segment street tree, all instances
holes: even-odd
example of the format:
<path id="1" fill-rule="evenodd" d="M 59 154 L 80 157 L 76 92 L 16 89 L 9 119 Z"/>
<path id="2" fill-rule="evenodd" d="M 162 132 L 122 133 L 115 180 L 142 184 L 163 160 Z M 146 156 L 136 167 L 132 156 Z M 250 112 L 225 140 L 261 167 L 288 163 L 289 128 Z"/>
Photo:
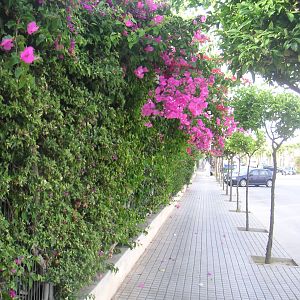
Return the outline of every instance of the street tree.
<path id="1" fill-rule="evenodd" d="M 191 0 L 187 2 L 192 6 L 196 6 L 203 5 L 210 8 L 211 16 L 207 20 L 217 26 L 217 32 L 221 37 L 220 44 L 225 60 L 229 62 L 233 73 L 237 73 L 239 77 L 248 72 L 257 73 L 264 77 L 268 81 L 276 82 L 280 85 L 285 85 L 300 94 L 300 62 L 299 58 L 300 52 L 300 2 L 297 0 L 246 0 L 242 1 L 238 0 Z M 172 0 L 179 3 L 184 1 Z"/>
<path id="2" fill-rule="evenodd" d="M 251 135 L 247 132 L 243 131 L 236 131 L 231 137 L 231 147 L 239 161 L 238 172 L 238 177 L 240 174 L 240 165 L 241 157 L 247 156 L 248 161 L 247 166 L 247 178 L 248 178 L 251 159 L 254 154 L 257 150 L 261 148 L 264 143 L 264 138 L 262 132 L 257 132 L 255 136 Z M 249 230 L 248 201 L 248 179 L 246 185 L 246 230 Z M 239 198 L 239 190 L 240 182 L 237 182 L 236 193 L 236 200 L 237 204 L 236 211 L 238 212 L 240 211 Z"/>
<path id="3" fill-rule="evenodd" d="M 234 145 L 234 142 L 231 135 L 225 142 L 224 149 L 224 154 L 227 158 L 228 163 L 227 170 L 226 180 L 227 184 L 226 191 L 226 195 L 228 195 L 228 185 L 230 186 L 229 191 L 229 200 L 231 203 L 232 199 L 232 188 L 233 182 L 232 184 L 233 165 L 233 159 L 236 153 L 236 149 Z"/>
<path id="4" fill-rule="evenodd" d="M 277 153 L 284 142 L 294 136 L 295 130 L 300 128 L 300 98 L 287 93 L 274 96 L 268 92 L 262 92 L 262 96 L 268 104 L 268 107 L 264 113 L 264 125 L 267 135 L 271 141 L 272 151 L 272 156 L 274 169 L 272 181 L 271 194 L 271 206 L 270 221 L 269 234 L 266 252 L 265 263 L 267 264 L 271 263 L 271 255 L 273 240 L 274 222 L 275 200 L 275 185 L 276 181 L 277 159 Z"/>
<path id="5" fill-rule="evenodd" d="M 257 129 L 260 127 L 264 129 L 271 143 L 273 164 L 274 170 L 272 179 L 271 196 L 270 224 L 268 242 L 266 252 L 265 263 L 269 264 L 271 261 L 271 255 L 273 240 L 274 222 L 275 200 L 276 173 L 277 167 L 277 152 L 285 141 L 294 136 L 295 130 L 300 128 L 300 97 L 287 93 L 274 95 L 269 91 L 256 89 L 253 87 L 248 89 L 244 88 L 238 91 L 237 92 L 232 103 L 235 108 L 235 117 L 245 129 Z"/>
<path id="6" fill-rule="evenodd" d="M 249 231 L 249 174 L 251 162 L 251 160 L 255 153 L 263 147 L 265 142 L 265 138 L 263 133 L 261 131 L 257 130 L 254 135 L 254 136 L 249 135 L 245 136 L 242 147 L 242 151 L 246 154 L 247 158 L 247 173 L 246 190 L 245 195 L 246 195 L 245 199 L 246 209 L 246 231 Z"/>
<path id="7" fill-rule="evenodd" d="M 252 86 L 253 87 L 247 87 L 241 88 L 235 91 L 232 103 L 234 110 L 235 120 L 239 122 L 239 126 L 245 130 L 254 133 L 253 136 L 245 135 L 244 139 L 240 146 L 247 157 L 247 176 L 245 197 L 246 205 L 246 231 L 250 230 L 249 229 L 249 172 L 250 168 L 251 160 L 254 154 L 262 148 L 264 144 L 264 139 L 263 135 L 259 130 L 263 125 L 263 112 L 266 106 L 266 104 L 260 96 L 260 91 L 256 87 Z"/>

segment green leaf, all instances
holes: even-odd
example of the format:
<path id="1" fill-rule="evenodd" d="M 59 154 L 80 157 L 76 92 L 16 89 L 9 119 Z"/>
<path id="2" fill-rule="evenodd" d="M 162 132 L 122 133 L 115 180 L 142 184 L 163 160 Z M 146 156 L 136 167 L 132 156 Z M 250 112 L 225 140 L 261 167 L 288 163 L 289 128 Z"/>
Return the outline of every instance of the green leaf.
<path id="1" fill-rule="evenodd" d="M 145 30 L 141 29 L 138 31 L 138 33 L 139 37 L 143 37 L 145 34 Z"/>
<path id="2" fill-rule="evenodd" d="M 36 44 L 39 45 L 46 40 L 46 36 L 43 34 L 39 34 L 36 40 Z"/>
<path id="3" fill-rule="evenodd" d="M 16 53 L 13 53 L 11 57 L 9 58 L 8 62 L 8 66 L 11 67 L 12 67 L 20 62 L 20 60 L 19 55 L 18 57 Z"/>
<path id="4" fill-rule="evenodd" d="M 289 12 L 287 12 L 287 15 L 290 22 L 293 22 L 294 20 L 294 14 Z"/>
<path id="5" fill-rule="evenodd" d="M 295 42 L 291 44 L 291 49 L 296 52 L 298 51 L 298 43 Z"/>
<path id="6" fill-rule="evenodd" d="M 25 70 L 21 67 L 17 67 L 15 70 L 15 75 L 16 79 L 20 79 L 19 78 L 22 74 L 24 71 Z"/>

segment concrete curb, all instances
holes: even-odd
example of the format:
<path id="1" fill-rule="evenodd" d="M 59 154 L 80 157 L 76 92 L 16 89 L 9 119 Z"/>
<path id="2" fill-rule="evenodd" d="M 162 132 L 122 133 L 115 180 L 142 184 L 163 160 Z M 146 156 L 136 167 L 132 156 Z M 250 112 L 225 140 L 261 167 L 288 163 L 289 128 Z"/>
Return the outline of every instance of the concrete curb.
<path id="1" fill-rule="evenodd" d="M 106 300 L 110 300 L 114 295 L 132 268 L 148 246 L 160 228 L 170 215 L 186 190 L 188 186 L 186 184 L 179 193 L 170 201 L 170 205 L 164 208 L 151 222 L 147 228 L 148 234 L 141 234 L 136 240 L 137 246 L 133 249 L 126 249 L 120 257 L 115 264 L 115 267 L 119 269 L 117 273 L 110 271 L 108 271 L 100 281 L 94 285 L 88 296 L 84 299 Z M 191 183 L 193 181 L 196 175 L 196 169 L 191 179 Z"/>

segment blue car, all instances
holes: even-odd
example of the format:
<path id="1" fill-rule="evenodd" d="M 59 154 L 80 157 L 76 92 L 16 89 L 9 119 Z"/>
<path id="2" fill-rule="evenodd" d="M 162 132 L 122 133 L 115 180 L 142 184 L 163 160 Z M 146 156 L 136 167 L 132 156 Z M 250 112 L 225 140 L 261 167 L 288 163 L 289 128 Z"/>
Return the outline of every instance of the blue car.
<path id="1" fill-rule="evenodd" d="M 267 169 L 251 169 L 249 172 L 249 185 L 259 186 L 262 185 L 266 185 L 267 187 L 271 187 L 272 185 L 272 171 L 271 171 Z M 232 184 L 235 185 L 239 184 L 239 186 L 244 187 L 247 185 L 247 172 L 243 170 L 238 176 L 238 172 L 233 172 L 232 177 Z M 226 177 L 225 179 L 225 183 L 230 184 L 230 176 L 228 181 Z"/>

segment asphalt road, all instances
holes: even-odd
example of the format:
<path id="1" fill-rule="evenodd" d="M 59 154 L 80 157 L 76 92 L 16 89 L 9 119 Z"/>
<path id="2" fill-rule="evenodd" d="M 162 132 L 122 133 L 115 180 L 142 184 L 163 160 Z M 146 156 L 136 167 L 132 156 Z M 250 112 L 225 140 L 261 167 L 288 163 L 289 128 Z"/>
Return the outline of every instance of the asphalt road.
<path id="1" fill-rule="evenodd" d="M 275 219 L 274 236 L 300 266 L 300 175 L 285 175 L 278 174 L 276 182 L 275 199 Z M 258 187 L 249 187 L 249 210 L 257 217 L 267 230 L 269 229 L 270 207 L 270 193 L 271 189 L 264 186 Z M 245 188 L 239 188 L 242 201 L 242 209 L 245 209 L 244 193 Z"/>

